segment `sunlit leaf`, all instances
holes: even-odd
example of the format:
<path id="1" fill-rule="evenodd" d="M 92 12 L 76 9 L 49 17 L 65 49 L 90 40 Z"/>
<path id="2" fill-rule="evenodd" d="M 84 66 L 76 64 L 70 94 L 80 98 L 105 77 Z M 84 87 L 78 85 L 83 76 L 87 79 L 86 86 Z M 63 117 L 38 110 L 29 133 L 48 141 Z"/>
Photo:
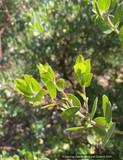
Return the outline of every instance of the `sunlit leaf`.
<path id="1" fill-rule="evenodd" d="M 84 57 L 81 55 L 79 55 L 76 60 L 76 63 L 74 64 L 80 63 L 84 63 Z"/>
<path id="2" fill-rule="evenodd" d="M 34 105 L 39 105 L 41 103 L 42 97 L 46 94 L 46 90 L 45 89 L 41 89 L 43 90 L 40 90 L 36 96 L 34 97 L 33 102 Z"/>
<path id="3" fill-rule="evenodd" d="M 61 91 L 65 89 L 65 83 L 64 79 L 58 79 L 60 80 L 56 81 L 56 88 L 59 90 L 57 91 Z"/>
<path id="4" fill-rule="evenodd" d="M 88 87 L 90 85 L 92 77 L 93 76 L 92 73 L 90 73 L 86 75 L 82 78 L 81 85 L 84 87 Z"/>
<path id="5" fill-rule="evenodd" d="M 69 131 L 73 131 L 81 129 L 84 129 L 86 127 L 75 127 L 71 128 L 68 128 L 65 130 Z"/>
<path id="6" fill-rule="evenodd" d="M 86 72 L 86 66 L 85 65 L 81 63 L 77 63 L 74 67 L 74 70 L 76 74 L 81 75 Z"/>
<path id="7" fill-rule="evenodd" d="M 98 5 L 100 10 L 103 11 L 107 10 L 110 6 L 110 0 L 98 0 Z"/>
<path id="8" fill-rule="evenodd" d="M 49 94 L 51 97 L 52 98 L 56 98 L 56 94 L 57 94 L 56 88 L 54 84 L 50 79 L 47 83 L 47 89 L 49 93 Z"/>

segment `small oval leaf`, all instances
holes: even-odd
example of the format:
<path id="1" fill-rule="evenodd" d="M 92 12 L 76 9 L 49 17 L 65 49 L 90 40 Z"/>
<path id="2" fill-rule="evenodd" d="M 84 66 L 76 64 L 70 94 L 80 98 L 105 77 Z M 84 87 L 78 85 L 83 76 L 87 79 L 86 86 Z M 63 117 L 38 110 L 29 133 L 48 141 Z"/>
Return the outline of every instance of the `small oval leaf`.
<path id="1" fill-rule="evenodd" d="M 56 83 L 56 87 L 58 91 L 63 91 L 65 88 L 65 83 L 64 79 L 59 79 Z"/>
<path id="2" fill-rule="evenodd" d="M 86 72 L 86 66 L 82 63 L 78 63 L 74 66 L 74 70 L 76 74 L 81 75 Z"/>
<path id="3" fill-rule="evenodd" d="M 48 85 L 47 84 L 48 81 L 53 79 L 50 73 L 49 72 L 45 72 L 40 75 L 41 77 L 41 79 L 44 85 Z"/>
<path id="4" fill-rule="evenodd" d="M 102 128 L 95 125 L 93 125 L 93 127 L 96 133 L 97 132 L 99 135 L 104 137 L 106 134 L 106 130 Z M 106 122 L 106 121 L 104 117 L 98 117 L 94 119 L 94 123 L 95 121 L 96 123 L 101 125 L 104 126 L 105 126 Z"/>
<path id="5" fill-rule="evenodd" d="M 74 64 L 80 63 L 84 63 L 84 57 L 81 55 L 79 55 L 76 60 L 76 63 Z"/>
<path id="6" fill-rule="evenodd" d="M 70 101 L 71 99 L 72 101 L 72 103 L 73 105 L 78 107 L 81 108 L 81 104 L 78 98 L 75 96 L 69 93 L 66 94 Z"/>
<path id="7" fill-rule="evenodd" d="M 68 128 L 65 130 L 69 131 L 73 131 L 81 129 L 84 129 L 86 127 L 75 127 L 71 128 Z"/>
<path id="8" fill-rule="evenodd" d="M 32 91 L 37 92 L 38 92 L 41 88 L 38 82 L 33 78 L 31 78 L 30 87 Z"/>
<path id="9" fill-rule="evenodd" d="M 34 97 L 33 102 L 34 105 L 39 105 L 43 96 L 46 94 L 46 90 L 45 89 L 41 89 L 43 90 L 40 90 L 36 96 Z"/>
<path id="10" fill-rule="evenodd" d="M 68 120 L 69 119 L 78 112 L 80 108 L 78 107 L 73 107 L 69 108 L 62 112 L 61 117 L 63 120 Z"/>
<path id="11" fill-rule="evenodd" d="M 56 98 L 56 94 L 57 94 L 56 88 L 53 82 L 53 80 L 52 82 L 51 80 L 47 82 L 47 89 L 49 93 L 49 94 L 51 97 L 52 98 Z"/>
<path id="12" fill-rule="evenodd" d="M 103 11 L 107 10 L 110 6 L 110 0 L 98 0 L 98 5 L 100 10 Z"/>
<path id="13" fill-rule="evenodd" d="M 88 87 L 90 85 L 93 74 L 92 73 L 88 73 L 90 74 L 85 75 L 82 80 L 81 83 L 82 86 L 84 87 Z"/>

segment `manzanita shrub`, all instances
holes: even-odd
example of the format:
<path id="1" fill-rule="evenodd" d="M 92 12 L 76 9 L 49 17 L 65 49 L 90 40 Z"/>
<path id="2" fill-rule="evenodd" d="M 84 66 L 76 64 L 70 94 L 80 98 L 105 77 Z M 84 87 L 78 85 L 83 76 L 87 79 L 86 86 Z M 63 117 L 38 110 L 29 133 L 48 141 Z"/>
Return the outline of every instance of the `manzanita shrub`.
<path id="1" fill-rule="evenodd" d="M 102 149 L 106 145 L 110 138 L 114 137 L 116 132 L 116 134 L 123 134 L 123 132 L 116 129 L 116 123 L 112 121 L 112 111 L 111 104 L 107 96 L 105 95 L 102 96 L 103 117 L 98 117 L 94 118 L 95 113 L 97 108 L 98 97 L 95 98 L 91 112 L 89 111 L 88 106 L 88 98 L 86 95 L 86 88 L 90 85 L 92 78 L 93 74 L 91 72 L 91 64 L 89 59 L 85 60 L 83 56 L 79 55 L 76 60 L 74 67 L 75 76 L 77 83 L 79 83 L 82 89 L 82 93 L 78 91 L 78 94 L 84 99 L 84 104 L 81 104 L 80 100 L 74 95 L 69 93 L 65 93 L 65 83 L 64 79 L 56 79 L 53 71 L 50 65 L 47 63 L 44 65 L 40 63 L 36 66 L 39 70 L 42 83 L 46 86 L 49 96 L 47 96 L 45 88 L 41 88 L 40 84 L 30 75 L 25 74 L 24 79 L 16 79 L 15 84 L 17 88 L 13 88 L 22 95 L 30 103 L 38 106 L 41 102 L 41 100 L 45 100 L 49 102 L 49 104 L 41 108 L 44 109 L 52 106 L 56 106 L 62 110 L 61 117 L 64 120 L 68 120 L 72 117 L 76 115 L 80 116 L 81 118 L 86 120 L 85 126 L 69 128 L 65 129 L 68 131 L 76 131 L 74 130 L 93 128 L 98 135 L 103 139 L 102 145 Z M 119 35 L 119 39 L 123 45 L 123 27 L 119 24 L 122 22 L 123 14 L 123 2 L 117 3 L 120 1 L 114 0 L 97 0 L 99 1 L 93 0 L 93 10 L 95 13 L 95 21 L 99 20 L 99 25 L 101 30 L 106 34 L 108 34 L 114 31 Z M 61 92 L 63 96 L 61 100 L 56 102 L 57 92 Z M 81 111 L 82 107 L 85 111 L 84 115 Z M 120 156 L 121 158 L 123 153 L 121 149 Z M 119 31 L 118 29 L 119 25 L 120 27 Z"/>
<path id="2" fill-rule="evenodd" d="M 123 134 L 123 132 L 121 131 L 115 130 L 116 124 L 115 122 L 112 122 L 112 115 L 111 104 L 107 96 L 103 94 L 102 101 L 103 109 L 103 113 L 104 117 L 96 117 L 94 120 L 94 116 L 97 108 L 98 99 L 97 97 L 95 98 L 91 112 L 89 112 L 88 107 L 88 98 L 86 95 L 86 90 L 84 89 L 90 85 L 92 78 L 93 74 L 89 72 L 91 72 L 91 64 L 89 59 L 85 60 L 83 56 L 79 55 L 76 60 L 76 62 L 74 66 L 75 77 L 77 82 L 79 83 L 82 88 L 82 93 L 78 91 L 78 93 L 83 99 L 85 104 L 81 104 L 80 100 L 74 95 L 69 93 L 64 93 L 65 87 L 65 83 L 64 79 L 60 79 L 56 80 L 55 75 L 50 65 L 47 63 L 44 65 L 40 63 L 36 66 L 39 70 L 42 83 L 45 85 L 50 96 L 50 99 L 46 94 L 46 90 L 40 87 L 40 84 L 30 75 L 25 74 L 24 79 L 18 79 L 18 77 L 15 81 L 15 84 L 17 88 L 13 88 L 18 92 L 21 93 L 26 100 L 30 103 L 34 104 L 35 105 L 39 105 L 41 102 L 41 100 L 45 100 L 51 103 L 47 105 L 42 107 L 42 109 L 44 109 L 52 106 L 56 106 L 56 105 L 62 110 L 61 117 L 64 120 L 69 120 L 72 116 L 77 115 L 86 120 L 87 122 L 85 126 L 69 128 L 65 129 L 68 131 L 73 131 L 81 129 L 87 129 L 91 127 L 92 126 L 96 133 L 100 135 L 103 139 L 102 148 L 104 147 L 110 138 L 114 137 L 115 133 L 119 134 Z M 63 96 L 61 100 L 62 101 L 55 101 L 55 100 L 57 96 L 57 92 L 61 92 Z M 81 107 L 85 110 L 85 114 L 81 113 Z"/>

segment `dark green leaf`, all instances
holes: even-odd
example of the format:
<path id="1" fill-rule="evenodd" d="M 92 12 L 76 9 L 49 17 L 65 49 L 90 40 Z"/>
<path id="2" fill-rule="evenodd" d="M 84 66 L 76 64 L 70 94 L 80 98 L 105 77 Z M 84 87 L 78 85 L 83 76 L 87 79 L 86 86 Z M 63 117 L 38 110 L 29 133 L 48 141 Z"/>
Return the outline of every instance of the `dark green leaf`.
<path id="1" fill-rule="evenodd" d="M 40 109 L 50 108 L 49 107 L 57 105 L 55 104 L 49 104 L 44 106 Z"/>
<path id="2" fill-rule="evenodd" d="M 119 156 L 122 160 L 123 158 L 123 148 L 120 152 Z"/>
<path id="3" fill-rule="evenodd" d="M 110 6 L 110 0 L 98 0 L 98 5 L 100 10 L 103 11 L 107 10 Z"/>
<path id="4" fill-rule="evenodd" d="M 105 119 L 106 117 L 106 107 L 112 106 L 111 105 L 110 101 L 109 101 L 107 96 L 105 95 L 104 94 L 102 98 L 103 106 L 103 111 Z"/>
<path id="5" fill-rule="evenodd" d="M 103 137 L 106 135 L 106 130 L 102 128 L 95 125 L 93 125 L 93 127 L 96 133 L 97 132 L 100 136 L 104 136 Z M 94 123 L 95 122 L 100 125 L 105 126 L 106 122 L 106 121 L 104 117 L 98 117 L 94 119 Z"/>
<path id="6" fill-rule="evenodd" d="M 105 139 L 103 140 L 102 147 L 103 148 L 106 144 L 110 138 L 112 134 L 115 129 L 115 127 L 116 123 L 114 122 L 111 127 L 107 130 L 107 133 Z"/>
<path id="7" fill-rule="evenodd" d="M 113 10 L 117 2 L 117 0 L 111 0 L 110 8 L 109 9 L 110 11 Z"/>
<path id="8" fill-rule="evenodd" d="M 78 107 L 81 108 L 81 104 L 78 98 L 75 96 L 71 94 L 68 93 L 66 94 L 70 101 L 71 99 L 72 101 L 72 103 L 73 105 Z"/>
<path id="9" fill-rule="evenodd" d="M 71 128 L 68 128 L 65 130 L 69 131 L 73 131 L 81 129 L 84 129 L 86 127 L 75 127 Z"/>
<path id="10" fill-rule="evenodd" d="M 99 4 L 95 1 L 97 0 L 94 0 L 94 8 L 96 11 L 97 15 L 101 18 L 102 18 L 98 5 Z"/>
<path id="11" fill-rule="evenodd" d="M 106 103 L 106 109 L 105 118 L 107 123 L 111 123 L 110 122 L 112 119 L 112 114 L 111 105 L 108 103 Z"/>
<path id="12" fill-rule="evenodd" d="M 108 22 L 105 20 L 100 20 L 99 25 L 100 28 L 102 32 L 106 34 L 110 34 L 113 30 L 110 26 Z"/>
<path id="13" fill-rule="evenodd" d="M 81 55 L 80 54 L 77 58 L 76 63 L 74 64 L 80 63 L 84 63 L 84 57 Z"/>
<path id="14" fill-rule="evenodd" d="M 77 63 L 74 67 L 74 70 L 76 74 L 81 75 L 86 72 L 86 66 L 85 65 L 81 63 Z"/>
<path id="15" fill-rule="evenodd" d="M 56 83 L 56 87 L 58 90 L 59 91 L 63 91 L 65 88 L 65 83 L 64 79 L 59 79 Z"/>
<path id="16" fill-rule="evenodd" d="M 114 20 L 114 25 L 120 24 L 120 23 L 123 18 L 123 1 L 118 7 L 115 13 Z"/>
<path id="17" fill-rule="evenodd" d="M 45 89 L 41 89 L 43 90 L 40 90 L 33 100 L 33 104 L 35 105 L 39 105 L 43 96 L 46 94 L 46 90 Z"/>
<path id="18" fill-rule="evenodd" d="M 69 108 L 62 112 L 61 117 L 63 120 L 68 120 L 69 119 L 79 111 L 81 109 L 78 107 L 73 107 Z"/>
<path id="19" fill-rule="evenodd" d="M 80 83 L 81 80 L 79 75 L 75 73 L 75 77 L 77 82 Z"/>
<path id="20" fill-rule="evenodd" d="M 98 98 L 96 97 L 95 101 L 94 101 L 91 113 L 89 117 L 90 117 L 90 122 L 93 118 L 97 108 Z"/>
<path id="21" fill-rule="evenodd" d="M 49 94 L 51 97 L 52 98 L 56 98 L 56 94 L 57 94 L 56 88 L 53 82 L 54 81 L 49 80 L 47 83 L 47 89 L 49 93 Z"/>
<path id="22" fill-rule="evenodd" d="M 82 80 L 81 83 L 82 86 L 84 87 L 88 87 L 90 85 L 92 77 L 93 76 L 92 73 L 88 73 L 90 74 L 85 75 Z"/>

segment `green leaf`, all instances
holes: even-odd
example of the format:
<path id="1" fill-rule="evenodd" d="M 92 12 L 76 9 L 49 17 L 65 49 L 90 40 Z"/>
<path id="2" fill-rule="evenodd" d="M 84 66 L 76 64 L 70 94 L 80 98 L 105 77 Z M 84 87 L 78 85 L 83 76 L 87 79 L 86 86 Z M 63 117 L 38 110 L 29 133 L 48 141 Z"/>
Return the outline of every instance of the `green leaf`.
<path id="1" fill-rule="evenodd" d="M 91 67 L 90 60 L 88 58 L 84 63 L 86 67 L 86 73 L 84 74 L 86 74 L 90 73 L 91 69 Z"/>
<path id="2" fill-rule="evenodd" d="M 107 130 L 107 133 L 105 139 L 103 140 L 102 147 L 103 148 L 106 144 L 110 138 L 112 134 L 115 129 L 115 127 L 116 123 L 114 122 L 111 127 Z"/>
<path id="3" fill-rule="evenodd" d="M 81 63 L 77 63 L 74 67 L 74 70 L 76 74 L 81 75 L 86 72 L 86 66 L 85 65 Z"/>
<path id="4" fill-rule="evenodd" d="M 18 89 L 13 87 L 13 89 L 17 91 L 19 93 L 23 95 L 25 94 L 19 90 Z"/>
<path id="5" fill-rule="evenodd" d="M 114 146 L 113 143 L 112 144 L 110 140 L 106 143 L 105 147 L 110 148 L 112 148 Z M 113 133 L 114 133 L 114 132 L 113 131 Z"/>
<path id="6" fill-rule="evenodd" d="M 78 94 L 83 98 L 84 101 L 86 98 L 86 96 L 82 93 L 78 91 L 77 90 Z"/>
<path id="7" fill-rule="evenodd" d="M 109 9 L 110 11 L 113 10 L 117 2 L 117 0 L 111 0 L 110 8 Z"/>
<path id="8" fill-rule="evenodd" d="M 98 0 L 98 5 L 100 10 L 103 11 L 107 10 L 110 6 L 110 0 Z"/>
<path id="9" fill-rule="evenodd" d="M 28 85 L 30 84 L 31 76 L 30 76 L 26 74 L 25 73 L 24 78 Z"/>
<path id="10" fill-rule="evenodd" d="M 55 80 L 55 75 L 50 65 L 48 69 L 48 70 L 51 74 L 54 80 Z"/>
<path id="11" fill-rule="evenodd" d="M 112 106 L 111 105 L 110 101 L 109 101 L 107 96 L 105 95 L 104 94 L 102 98 L 103 106 L 103 111 L 105 119 L 106 117 L 106 107 Z"/>
<path id="12" fill-rule="evenodd" d="M 119 34 L 119 40 L 122 41 L 123 41 L 123 25 L 120 29 Z"/>
<path id="13" fill-rule="evenodd" d="M 112 114 L 111 105 L 108 103 L 106 103 L 106 109 L 105 118 L 107 123 L 110 123 L 112 119 Z"/>
<path id="14" fill-rule="evenodd" d="M 43 96 L 46 94 L 46 90 L 45 89 L 41 89 L 43 90 L 40 90 L 36 96 L 34 97 L 33 102 L 34 105 L 39 105 L 41 101 Z"/>
<path id="15" fill-rule="evenodd" d="M 69 131 L 73 131 L 81 129 L 84 129 L 86 127 L 75 127 L 71 128 L 68 128 L 65 130 Z"/>
<path id="16" fill-rule="evenodd" d="M 99 97 L 96 97 L 94 102 L 93 105 L 91 113 L 89 117 L 90 117 L 90 122 L 93 118 L 97 108 L 98 98 Z"/>
<path id="17" fill-rule="evenodd" d="M 84 63 L 84 57 L 81 55 L 79 55 L 76 60 L 75 64 L 80 63 Z"/>
<path id="18" fill-rule="evenodd" d="M 111 28 L 111 27 L 107 21 L 105 20 L 100 20 L 99 25 L 100 28 L 102 32 L 106 34 L 110 34 L 113 30 L 113 28 Z M 111 14 L 109 17 L 113 25 L 113 20 L 114 18 Z"/>
<path id="19" fill-rule="evenodd" d="M 38 82 L 33 78 L 31 78 L 30 87 L 33 93 L 34 90 L 34 92 L 38 92 L 41 88 Z"/>
<path id="20" fill-rule="evenodd" d="M 30 103 L 33 104 L 33 101 L 34 97 L 29 97 L 25 95 L 22 96 Z"/>
<path id="21" fill-rule="evenodd" d="M 79 111 L 81 109 L 78 107 L 73 107 L 69 108 L 62 112 L 61 117 L 63 120 L 68 120 L 69 119 Z"/>
<path id="22" fill-rule="evenodd" d="M 49 93 L 49 94 L 51 97 L 52 98 L 56 98 L 56 94 L 57 94 L 56 88 L 54 84 L 50 79 L 47 83 L 47 89 Z"/>
<path id="23" fill-rule="evenodd" d="M 90 74 L 85 75 L 82 80 L 81 83 L 82 86 L 84 87 L 88 87 L 90 85 L 92 77 L 93 76 L 92 73 L 88 73 Z"/>
<path id="24" fill-rule="evenodd" d="M 104 137 L 106 134 L 106 130 L 102 128 L 95 125 L 93 125 L 93 127 L 96 133 L 97 132 L 99 135 Z M 95 121 L 96 123 L 101 125 L 104 126 L 105 126 L 106 122 L 106 121 L 104 117 L 98 117 L 94 119 L 94 123 Z"/>
<path id="25" fill-rule="evenodd" d="M 26 95 L 32 95 L 33 94 L 30 89 L 28 85 L 25 80 L 21 79 L 16 78 L 18 79 L 15 80 L 15 84 L 18 89 Z"/>
<path id="26" fill-rule="evenodd" d="M 121 20 L 122 22 L 123 16 L 123 2 L 121 3 L 120 4 L 117 9 L 115 13 L 114 20 L 114 25 L 120 24 Z"/>
<path id="27" fill-rule="evenodd" d="M 101 18 L 102 18 L 98 5 L 99 4 L 95 1 L 97 0 L 94 0 L 94 8 L 96 11 L 97 15 Z"/>
<path id="28" fill-rule="evenodd" d="M 75 76 L 77 83 L 80 83 L 81 80 L 79 75 L 75 73 Z"/>
<path id="29" fill-rule="evenodd" d="M 39 69 L 40 73 L 46 72 L 45 71 L 44 67 L 40 62 L 38 67 L 38 64 L 37 67 Z"/>
<path id="30" fill-rule="evenodd" d="M 70 101 L 71 99 L 72 101 L 72 103 L 73 105 L 78 107 L 81 108 L 81 104 L 78 98 L 75 96 L 69 93 L 66 94 Z"/>
<path id="31" fill-rule="evenodd" d="M 87 139 L 90 144 L 93 144 L 95 142 L 96 138 L 96 136 L 94 135 L 89 135 L 88 134 Z"/>
<path id="32" fill-rule="evenodd" d="M 56 87 L 58 91 L 63 91 L 65 88 L 65 83 L 64 79 L 59 79 L 56 83 Z"/>
<path id="33" fill-rule="evenodd" d="M 41 73 L 40 77 L 41 75 L 41 79 L 43 83 L 43 84 L 47 86 L 47 83 L 48 81 L 53 79 L 50 73 L 48 72 L 43 72 L 45 73 Z"/>
<path id="34" fill-rule="evenodd" d="M 44 106 L 40 109 L 50 108 L 49 107 L 57 105 L 58 104 L 49 104 Z"/>

